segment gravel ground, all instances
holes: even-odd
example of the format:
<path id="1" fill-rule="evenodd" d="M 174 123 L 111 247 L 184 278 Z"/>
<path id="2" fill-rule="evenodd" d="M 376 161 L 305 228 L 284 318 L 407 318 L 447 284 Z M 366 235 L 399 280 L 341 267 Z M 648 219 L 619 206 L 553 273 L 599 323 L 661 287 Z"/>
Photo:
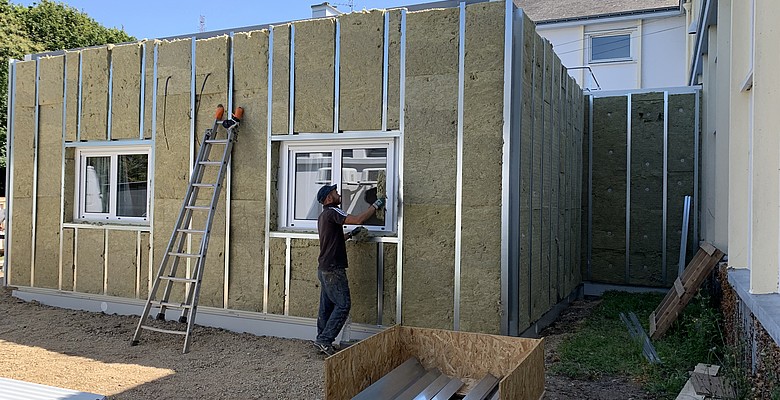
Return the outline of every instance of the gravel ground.
<path id="1" fill-rule="evenodd" d="M 283 339 L 242 334 L 212 328 L 196 327 L 191 351 L 185 355 L 181 354 L 183 338 L 145 331 L 140 346 L 129 346 L 137 318 L 54 308 L 33 302 L 27 303 L 12 297 L 10 288 L 0 288 L 0 377 L 107 395 L 113 399 L 193 399 L 216 398 L 253 399 L 322 399 L 324 359 L 308 341 Z M 647 399 L 652 398 L 636 384 L 621 377 L 605 377 L 598 381 L 582 381 L 547 374 L 545 399 Z M 583 300 L 564 311 L 558 321 L 542 333 L 545 337 L 546 363 L 550 366 L 557 358 L 555 351 L 558 343 L 587 317 L 597 301 Z"/>

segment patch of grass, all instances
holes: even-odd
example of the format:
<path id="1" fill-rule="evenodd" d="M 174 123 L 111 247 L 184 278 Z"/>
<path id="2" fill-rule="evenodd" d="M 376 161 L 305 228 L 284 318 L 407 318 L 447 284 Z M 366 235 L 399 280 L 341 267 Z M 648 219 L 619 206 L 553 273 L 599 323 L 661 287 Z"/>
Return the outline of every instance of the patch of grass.
<path id="1" fill-rule="evenodd" d="M 663 364 L 651 364 L 643 357 L 640 344 L 632 340 L 625 325 L 620 319 L 619 313 L 634 312 L 642 323 L 645 331 L 649 332 L 649 316 L 663 298 L 663 294 L 647 293 L 605 292 L 601 303 L 578 331 L 562 342 L 558 349 L 560 361 L 551 367 L 551 372 L 579 379 L 596 379 L 605 375 L 627 376 L 639 382 L 648 390 L 661 397 L 675 397 L 688 378 L 687 372 L 700 363 L 717 363 L 723 348 L 722 336 L 719 328 L 721 319 L 718 309 L 710 305 L 710 298 L 698 293 L 664 337 L 652 342 Z"/>

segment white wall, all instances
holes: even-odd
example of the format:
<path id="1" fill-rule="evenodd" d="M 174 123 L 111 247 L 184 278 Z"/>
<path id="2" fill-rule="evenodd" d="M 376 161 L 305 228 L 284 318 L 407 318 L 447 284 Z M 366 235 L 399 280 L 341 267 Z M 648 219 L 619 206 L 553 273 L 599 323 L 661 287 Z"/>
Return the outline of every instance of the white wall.
<path id="1" fill-rule="evenodd" d="M 589 21 L 585 24 L 575 25 L 568 23 L 538 25 L 536 31 L 552 43 L 556 52 L 566 67 L 590 66 L 602 90 L 617 90 L 686 86 L 687 53 L 686 46 L 687 36 L 686 18 L 682 14 L 674 16 L 667 16 L 658 18 L 632 19 L 608 22 Z M 629 32 L 631 36 L 631 52 L 632 60 L 602 63 L 589 63 L 589 35 L 610 31 Z M 573 69 L 570 73 L 584 89 L 596 90 L 596 86 L 588 71 Z"/>

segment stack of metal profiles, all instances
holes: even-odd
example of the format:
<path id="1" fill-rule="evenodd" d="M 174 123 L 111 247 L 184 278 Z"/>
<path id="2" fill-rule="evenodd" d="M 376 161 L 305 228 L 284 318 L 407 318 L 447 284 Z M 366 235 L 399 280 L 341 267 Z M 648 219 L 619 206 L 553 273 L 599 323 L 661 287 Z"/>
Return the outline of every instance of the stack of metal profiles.
<path id="1" fill-rule="evenodd" d="M 499 379 L 488 373 L 463 397 L 455 394 L 464 384 L 460 379 L 443 374 L 437 369 L 425 370 L 416 358 L 410 358 L 355 396 L 352 400 L 448 400 L 452 399 L 477 400 L 495 400 L 499 399 L 498 389 Z"/>

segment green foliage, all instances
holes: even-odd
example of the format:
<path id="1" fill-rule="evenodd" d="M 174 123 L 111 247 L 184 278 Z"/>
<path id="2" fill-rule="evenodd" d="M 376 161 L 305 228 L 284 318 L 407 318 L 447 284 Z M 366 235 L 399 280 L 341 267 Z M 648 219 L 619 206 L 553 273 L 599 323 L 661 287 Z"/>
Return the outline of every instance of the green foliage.
<path id="1" fill-rule="evenodd" d="M 28 7 L 11 3 L 7 0 L 0 0 L 0 59 L 4 60 L 4 64 L 0 66 L 0 166 L 5 166 L 5 151 L 7 116 L 8 70 L 6 62 L 10 59 L 20 59 L 27 54 L 131 41 L 136 40 L 121 29 L 104 27 L 84 13 L 63 3 L 46 0 Z"/>
<path id="2" fill-rule="evenodd" d="M 674 398 L 688 379 L 688 371 L 693 370 L 698 363 L 717 363 L 724 351 L 723 338 L 720 330 L 721 316 L 717 309 L 711 306 L 709 297 L 701 294 L 695 297 L 663 338 L 652 342 L 663 364 L 650 364 L 642 355 L 641 345 L 632 340 L 625 325 L 619 318 L 620 312 L 634 312 L 642 323 L 645 331 L 649 333 L 649 316 L 663 299 L 663 294 L 632 294 L 624 292 L 606 292 L 602 298 L 602 302 L 587 320 L 581 329 L 566 339 L 558 348 L 560 361 L 552 366 L 551 372 L 561 374 L 580 379 L 596 379 L 604 375 L 618 375 L 631 377 L 660 398 Z"/>

